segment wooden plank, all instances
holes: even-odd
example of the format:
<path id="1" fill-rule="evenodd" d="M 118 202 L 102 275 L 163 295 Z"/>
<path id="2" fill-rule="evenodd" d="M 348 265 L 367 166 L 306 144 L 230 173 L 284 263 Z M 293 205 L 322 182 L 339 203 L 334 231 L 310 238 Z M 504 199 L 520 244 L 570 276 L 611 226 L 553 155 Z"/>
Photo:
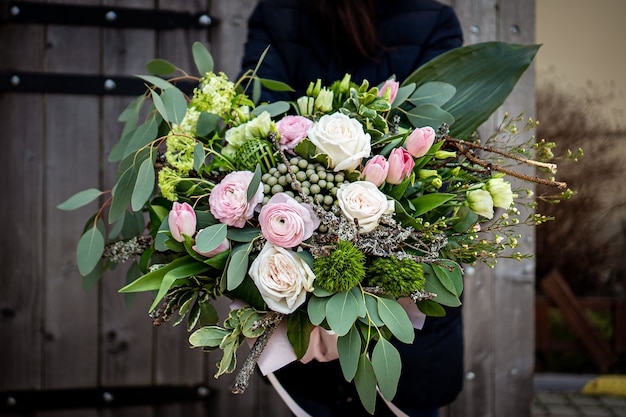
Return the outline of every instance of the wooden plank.
<path id="1" fill-rule="evenodd" d="M 87 292 L 83 290 L 75 259 L 77 239 L 81 234 L 88 215 L 94 211 L 93 207 L 69 213 L 59 211 L 55 206 L 79 190 L 91 187 L 98 183 L 98 174 L 91 169 L 98 164 L 98 153 L 99 103 L 96 97 L 55 94 L 46 96 L 46 144 L 45 171 L 46 265 L 45 274 L 47 283 L 45 298 L 44 327 L 47 343 L 43 346 L 44 360 L 42 371 L 44 378 L 44 389 L 88 387 L 96 385 L 98 376 L 98 291 Z M 100 30 L 96 28 L 50 25 L 47 29 L 47 68 L 49 72 L 94 74 L 99 71 L 100 59 L 99 52 Z M 42 412 L 41 416 L 97 416 L 95 410 L 70 410 Z M 99 4 L 95 0 L 80 3 Z"/>
<path id="2" fill-rule="evenodd" d="M 101 362 L 100 385 L 105 386 L 146 385 L 152 384 L 153 346 L 153 329 L 147 311 L 151 301 L 151 295 L 146 293 L 128 297 L 117 292 L 125 284 L 128 265 L 120 265 L 113 271 L 107 272 L 102 279 L 100 308 L 101 332 Z M 145 64 L 150 60 L 155 58 L 156 44 L 156 33 L 152 30 L 126 29 L 105 29 L 103 33 L 102 52 L 103 60 L 102 69 L 104 74 L 129 76 L 145 73 Z M 117 164 L 108 163 L 108 156 L 112 148 L 119 139 L 123 125 L 117 121 L 118 116 L 134 97 L 124 96 L 104 96 L 102 100 L 101 166 L 103 171 L 101 189 L 110 189 L 114 183 Z M 103 410 L 101 416 L 130 417 L 153 416 L 152 406 L 147 405 Z M 104 0 L 101 5 L 152 9 L 155 3 L 150 0 Z"/>
<path id="3" fill-rule="evenodd" d="M 0 262 L 3 272 L 0 281 L 0 381 L 0 390 L 41 388 L 42 343 L 45 343 L 42 328 L 44 297 L 46 282 L 44 273 L 45 245 L 44 208 L 41 203 L 45 191 L 42 161 L 45 155 L 44 134 L 44 103 L 41 94 L 0 93 L 0 112 L 3 122 L 3 162 L 0 168 L 0 187 L 3 191 L 3 202 L 0 206 L 0 218 L 4 219 L 2 240 L 0 244 Z M 2 23 L 0 29 L 0 69 L 7 69 L 35 71 L 43 71 L 45 31 L 42 25 L 25 26 Z"/>
<path id="4" fill-rule="evenodd" d="M 622 299 L 615 302 L 614 319 L 613 333 L 614 341 L 614 351 L 620 353 L 626 353 L 626 332 L 623 330 L 626 329 L 626 300 Z"/>
<path id="5" fill-rule="evenodd" d="M 553 271 L 541 280 L 541 287 L 554 304 L 558 306 L 564 318 L 567 322 L 571 330 L 575 333 L 586 350 L 602 372 L 606 372 L 614 362 L 615 358 L 611 349 L 607 342 L 603 339 L 599 332 L 588 319 L 579 303 L 569 287 L 557 271 Z"/>

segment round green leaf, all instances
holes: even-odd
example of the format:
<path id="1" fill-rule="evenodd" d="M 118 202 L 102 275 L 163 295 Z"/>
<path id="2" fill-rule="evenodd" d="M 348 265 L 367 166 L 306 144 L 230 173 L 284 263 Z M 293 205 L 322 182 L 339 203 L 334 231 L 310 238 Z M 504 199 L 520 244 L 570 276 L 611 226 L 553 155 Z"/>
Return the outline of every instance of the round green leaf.
<path id="1" fill-rule="evenodd" d="M 307 310 L 311 323 L 315 325 L 319 325 L 323 322 L 326 317 L 326 307 L 327 303 L 330 298 L 326 297 L 322 298 L 316 296 L 312 296 L 307 304 Z"/>
<path id="2" fill-rule="evenodd" d="M 380 391 L 384 398 L 391 401 L 396 393 L 401 371 L 401 359 L 398 351 L 387 339 L 380 338 L 373 350 L 371 358 L 372 365 L 374 370 Z"/>
<path id="3" fill-rule="evenodd" d="M 433 81 L 422 84 L 411 96 L 408 101 L 415 105 L 426 104 L 432 104 L 440 107 L 451 99 L 456 94 L 456 88 L 452 85 L 448 83 L 437 81 Z"/>
<path id="4" fill-rule="evenodd" d="M 331 296 L 326 306 L 326 318 L 328 323 L 332 330 L 340 336 L 346 335 L 359 315 L 360 308 L 360 304 L 352 291 L 344 291 Z"/>
<path id="5" fill-rule="evenodd" d="M 206 326 L 208 327 L 203 327 L 193 332 L 189 337 L 189 342 L 192 346 L 197 347 L 216 347 L 220 345 L 222 341 L 230 332 L 222 328 L 215 326 Z"/>
<path id="6" fill-rule="evenodd" d="M 413 326 L 404 309 L 397 301 L 391 299 L 379 298 L 378 301 L 378 311 L 381 319 L 397 339 L 405 343 L 412 343 L 415 336 Z"/>
<path id="7" fill-rule="evenodd" d="M 163 79 L 159 77 L 148 75 L 135 75 L 139 78 L 163 90 L 169 89 L 174 87 L 174 85 Z"/>
<path id="8" fill-rule="evenodd" d="M 194 42 L 192 46 L 192 53 L 194 60 L 196 66 L 200 75 L 203 76 L 207 73 L 213 71 L 214 65 L 214 61 L 212 56 L 206 47 L 202 43 L 198 42 Z"/>
<path id="9" fill-rule="evenodd" d="M 450 125 L 454 124 L 455 118 L 450 113 L 433 104 L 420 104 L 406 113 L 409 120 L 414 127 L 435 126 L 439 126 L 443 123 Z"/>
<path id="10" fill-rule="evenodd" d="M 233 290 L 239 286 L 243 281 L 248 272 L 249 254 L 251 249 L 251 245 L 241 245 L 236 247 L 232 250 L 231 257 L 228 265 L 227 274 L 227 290 Z"/>
<path id="11" fill-rule="evenodd" d="M 182 122 L 187 110 L 187 101 L 181 90 L 177 88 L 171 88 L 162 92 L 161 97 L 164 106 L 167 113 L 167 118 L 166 120 L 172 123 L 179 124 Z"/>
<path id="12" fill-rule="evenodd" d="M 150 73 L 156 75 L 165 75 L 173 73 L 176 71 L 176 66 L 166 60 L 162 59 L 154 59 L 146 64 L 146 70 Z"/>
<path id="13" fill-rule="evenodd" d="M 223 224 L 216 224 L 203 229 L 198 235 L 196 239 L 196 245 L 197 249 L 201 252 L 207 252 L 211 251 L 215 249 L 226 239 L 227 235 L 227 225 Z"/>

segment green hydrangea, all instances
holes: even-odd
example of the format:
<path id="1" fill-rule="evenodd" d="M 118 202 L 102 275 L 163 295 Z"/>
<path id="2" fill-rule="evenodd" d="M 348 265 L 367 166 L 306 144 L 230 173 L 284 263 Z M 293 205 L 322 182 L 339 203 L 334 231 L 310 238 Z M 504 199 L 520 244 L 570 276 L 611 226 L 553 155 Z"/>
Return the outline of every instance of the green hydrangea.
<path id="1" fill-rule="evenodd" d="M 188 172 L 192 170 L 194 166 L 194 149 L 196 142 L 194 138 L 188 135 L 174 132 L 171 132 L 167 137 L 166 142 L 167 150 L 165 154 L 166 159 L 169 164 L 176 169 L 182 172 Z"/>
<path id="2" fill-rule="evenodd" d="M 212 72 L 208 72 L 200 81 L 200 86 L 194 90 L 194 96 L 191 101 L 190 106 L 198 111 L 203 112 L 201 111 L 217 114 L 223 117 L 228 114 L 231 108 L 232 102 L 236 95 L 234 84 L 228 80 L 227 76 L 222 72 L 216 74 Z"/>
<path id="3" fill-rule="evenodd" d="M 377 258 L 373 260 L 368 269 L 369 281 L 368 285 L 381 287 L 388 293 L 397 297 L 407 295 L 416 290 L 423 290 L 425 282 L 423 268 L 419 263 L 407 258 L 399 260 L 393 256 L 388 258 Z"/>
<path id="4" fill-rule="evenodd" d="M 176 187 L 183 178 L 181 177 L 181 173 L 176 170 L 169 167 L 164 167 L 159 171 L 158 178 L 158 185 L 160 189 L 163 196 L 167 199 L 171 201 L 178 201 L 178 196 L 176 191 Z"/>
<path id="5" fill-rule="evenodd" d="M 316 276 L 315 285 L 331 292 L 337 292 L 346 291 L 358 285 L 363 279 L 365 275 L 365 256 L 362 251 L 355 246 L 352 242 L 346 241 L 339 241 L 336 248 L 328 255 L 323 257 L 317 258 L 314 263 L 314 272 Z"/>

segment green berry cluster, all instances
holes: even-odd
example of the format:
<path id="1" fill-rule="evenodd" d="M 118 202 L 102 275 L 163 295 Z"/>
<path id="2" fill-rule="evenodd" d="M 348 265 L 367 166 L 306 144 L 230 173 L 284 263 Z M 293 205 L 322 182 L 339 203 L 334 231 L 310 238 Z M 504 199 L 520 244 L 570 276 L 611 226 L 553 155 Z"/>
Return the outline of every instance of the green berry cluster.
<path id="1" fill-rule="evenodd" d="M 338 189 L 343 183 L 347 182 L 344 173 L 329 171 L 319 162 L 311 162 L 301 157 L 292 157 L 289 162 L 289 168 L 294 175 L 304 195 L 309 196 L 316 202 L 321 205 L 324 209 L 329 210 L 336 201 L 336 194 Z M 286 164 L 281 163 L 271 169 L 261 177 L 264 188 L 265 197 L 264 204 L 275 194 L 283 192 L 293 197 L 300 202 L 304 201 L 297 191 L 297 187 L 293 183 L 293 179 L 289 172 Z"/>

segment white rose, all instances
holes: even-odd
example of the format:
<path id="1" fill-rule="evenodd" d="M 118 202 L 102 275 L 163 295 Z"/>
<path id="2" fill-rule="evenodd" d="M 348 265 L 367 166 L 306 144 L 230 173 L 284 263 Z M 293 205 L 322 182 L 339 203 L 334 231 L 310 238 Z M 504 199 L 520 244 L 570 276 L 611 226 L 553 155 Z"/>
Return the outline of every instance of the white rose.
<path id="1" fill-rule="evenodd" d="M 345 216 L 351 221 L 357 220 L 361 232 L 365 233 L 373 230 L 377 227 L 380 217 L 384 214 L 394 212 L 394 202 L 388 200 L 385 194 L 379 190 L 376 185 L 368 181 L 357 181 L 351 183 L 345 184 L 340 187 L 337 192 L 337 196 L 338 204 Z"/>
<path id="2" fill-rule="evenodd" d="M 308 137 L 317 148 L 318 152 L 325 153 L 328 157 L 330 167 L 336 172 L 344 170 L 353 170 L 357 168 L 361 162 L 361 159 L 370 155 L 371 150 L 370 135 L 364 132 L 362 125 L 358 121 L 347 116 L 339 112 L 328 115 L 324 115 L 308 132 Z"/>
<path id="3" fill-rule="evenodd" d="M 271 310 L 289 315 L 305 302 L 307 292 L 313 291 L 313 283 L 315 276 L 310 267 L 293 251 L 266 243 L 262 250 L 257 257 L 251 264 L 249 272 L 263 299 Z"/>

